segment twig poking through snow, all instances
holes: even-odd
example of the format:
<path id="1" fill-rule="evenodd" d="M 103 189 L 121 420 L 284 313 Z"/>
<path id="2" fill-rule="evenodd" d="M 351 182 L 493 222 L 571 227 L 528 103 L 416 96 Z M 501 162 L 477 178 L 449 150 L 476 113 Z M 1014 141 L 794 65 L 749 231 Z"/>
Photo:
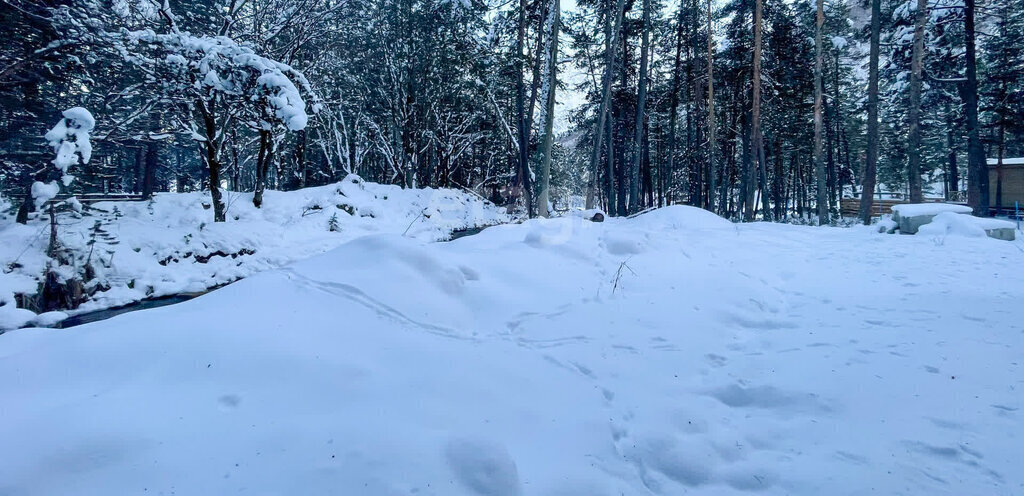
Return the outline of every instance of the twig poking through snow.
<path id="1" fill-rule="evenodd" d="M 415 222 L 424 217 L 426 212 L 425 208 L 416 218 L 414 218 L 403 232 L 402 235 L 404 237 Z"/>
<path id="2" fill-rule="evenodd" d="M 623 268 L 627 269 L 631 273 L 635 276 L 637 275 L 633 269 L 627 265 L 628 259 L 620 263 L 613 281 L 613 287 L 612 294 L 614 295 L 616 291 L 620 281 L 622 274 Z"/>

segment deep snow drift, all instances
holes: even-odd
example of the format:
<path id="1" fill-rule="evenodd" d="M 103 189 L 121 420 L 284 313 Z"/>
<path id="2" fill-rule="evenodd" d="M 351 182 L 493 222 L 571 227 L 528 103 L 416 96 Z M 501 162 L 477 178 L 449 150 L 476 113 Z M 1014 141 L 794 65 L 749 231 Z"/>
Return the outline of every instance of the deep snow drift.
<path id="1" fill-rule="evenodd" d="M 251 193 L 225 192 L 228 222 L 213 224 L 208 193 L 159 193 L 149 202 L 103 202 L 84 217 L 61 216 L 60 241 L 74 252 L 79 278 L 87 261 L 97 272 L 89 286 L 101 288 L 79 311 L 107 308 L 152 297 L 200 291 L 326 251 L 354 238 L 371 233 L 393 233 L 428 241 L 446 239 L 452 231 L 509 221 L 503 210 L 469 193 L 447 189 L 403 189 L 398 186 L 364 182 L 352 174 L 339 183 L 287 192 L 265 191 L 263 209 L 253 207 Z M 0 331 L 18 327 L 37 318 L 31 312 L 14 308 L 13 293 L 35 294 L 47 264 L 48 219 L 42 218 L 25 225 L 0 220 L 0 287 Z M 94 235 L 96 225 L 107 234 Z"/>
<path id="2" fill-rule="evenodd" d="M 868 228 L 837 229 L 765 224 L 734 225 L 694 208 L 674 207 L 600 225 L 576 219 L 539 220 L 493 228 L 450 243 L 432 244 L 395 235 L 370 235 L 289 267 L 264 272 L 184 304 L 133 313 L 67 330 L 21 329 L 0 336 L 0 494 L 273 494 L 560 496 L 789 494 L 798 495 L 916 494 L 1007 495 L 1023 493 L 1024 321 L 1020 300 L 1024 266 L 1024 243 L 977 238 L 881 235 Z"/>

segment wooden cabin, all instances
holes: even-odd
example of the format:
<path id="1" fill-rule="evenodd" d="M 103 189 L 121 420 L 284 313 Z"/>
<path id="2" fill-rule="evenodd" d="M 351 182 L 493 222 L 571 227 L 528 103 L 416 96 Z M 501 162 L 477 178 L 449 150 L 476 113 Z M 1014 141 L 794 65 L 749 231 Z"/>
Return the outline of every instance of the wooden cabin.
<path id="1" fill-rule="evenodd" d="M 988 159 L 990 202 L 991 208 L 1013 211 L 1015 202 L 1019 202 L 1021 209 L 1024 209 L 1024 157 L 1018 158 L 1004 158 L 1000 167 L 998 159 Z"/>

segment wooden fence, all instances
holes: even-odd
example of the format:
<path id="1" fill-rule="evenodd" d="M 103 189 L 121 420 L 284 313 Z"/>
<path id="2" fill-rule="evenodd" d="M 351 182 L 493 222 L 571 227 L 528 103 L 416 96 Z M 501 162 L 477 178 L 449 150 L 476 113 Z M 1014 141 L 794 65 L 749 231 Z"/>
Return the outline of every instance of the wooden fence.
<path id="1" fill-rule="evenodd" d="M 892 207 L 896 205 L 912 203 L 906 200 L 890 199 L 874 199 L 872 203 L 872 216 L 878 216 L 892 213 Z M 857 217 L 859 214 L 860 202 L 860 198 L 843 198 L 840 202 L 840 212 L 843 217 Z M 939 198 L 926 198 L 923 202 L 930 203 L 945 202 L 946 200 Z"/>
<path id="2" fill-rule="evenodd" d="M 82 204 L 90 204 L 107 201 L 141 201 L 145 200 L 142 194 L 126 193 L 86 193 L 74 195 L 64 194 L 59 195 L 48 202 L 58 204 L 67 200 L 73 196 Z"/>

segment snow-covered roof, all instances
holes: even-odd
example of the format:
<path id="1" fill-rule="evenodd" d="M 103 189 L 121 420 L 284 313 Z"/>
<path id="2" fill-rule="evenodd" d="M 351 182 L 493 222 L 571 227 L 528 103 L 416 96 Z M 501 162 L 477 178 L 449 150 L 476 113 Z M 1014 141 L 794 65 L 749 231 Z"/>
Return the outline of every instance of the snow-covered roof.
<path id="1" fill-rule="evenodd" d="M 1024 157 L 1007 158 L 1003 157 L 1003 165 L 1024 165 Z M 987 162 L 989 166 L 993 166 L 998 165 L 998 159 L 994 158 L 988 158 Z"/>

